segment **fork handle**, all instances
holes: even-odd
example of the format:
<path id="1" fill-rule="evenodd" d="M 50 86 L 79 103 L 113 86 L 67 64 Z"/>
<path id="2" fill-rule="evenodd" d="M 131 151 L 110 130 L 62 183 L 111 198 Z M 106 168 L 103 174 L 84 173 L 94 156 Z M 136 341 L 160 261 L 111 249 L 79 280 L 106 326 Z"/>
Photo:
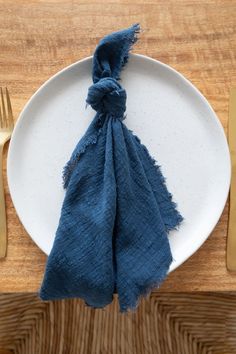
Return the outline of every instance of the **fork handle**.
<path id="1" fill-rule="evenodd" d="M 5 198 L 4 194 L 3 175 L 3 170 L 2 166 L 3 160 L 3 147 L 4 146 L 0 145 L 0 166 L 1 170 L 0 175 L 0 258 L 4 258 L 6 256 L 7 242 L 7 236 L 6 221 L 6 217 Z"/>

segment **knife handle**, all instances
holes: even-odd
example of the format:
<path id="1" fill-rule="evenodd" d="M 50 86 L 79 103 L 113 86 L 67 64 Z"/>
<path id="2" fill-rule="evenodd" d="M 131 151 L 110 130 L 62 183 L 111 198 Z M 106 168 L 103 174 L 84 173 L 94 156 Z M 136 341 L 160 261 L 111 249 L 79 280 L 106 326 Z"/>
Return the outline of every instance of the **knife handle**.
<path id="1" fill-rule="evenodd" d="M 230 89 L 229 113 L 228 135 L 228 139 L 231 159 L 231 181 L 229 201 L 229 217 L 228 226 L 227 247 L 227 261 L 226 259 L 227 267 L 228 271 L 236 271 L 236 88 Z"/>

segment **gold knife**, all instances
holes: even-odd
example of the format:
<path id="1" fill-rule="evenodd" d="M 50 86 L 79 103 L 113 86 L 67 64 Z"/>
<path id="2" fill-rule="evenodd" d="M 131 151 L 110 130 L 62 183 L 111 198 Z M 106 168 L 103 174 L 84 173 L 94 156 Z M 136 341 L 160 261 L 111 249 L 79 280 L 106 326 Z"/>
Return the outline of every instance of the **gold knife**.
<path id="1" fill-rule="evenodd" d="M 228 225 L 227 248 L 227 267 L 229 271 L 236 271 L 236 87 L 230 90 L 229 115 L 228 134 L 228 138 L 231 160 L 231 168 L 232 170 L 230 191 L 229 204 L 229 220 Z"/>

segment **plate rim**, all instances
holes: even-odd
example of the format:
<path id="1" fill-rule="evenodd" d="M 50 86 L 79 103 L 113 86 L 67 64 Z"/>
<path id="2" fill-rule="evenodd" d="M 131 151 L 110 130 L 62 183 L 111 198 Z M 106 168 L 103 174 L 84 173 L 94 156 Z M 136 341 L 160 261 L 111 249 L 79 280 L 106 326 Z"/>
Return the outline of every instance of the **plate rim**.
<path id="1" fill-rule="evenodd" d="M 218 210 L 218 214 L 215 213 L 214 221 L 205 233 L 205 234 L 201 236 L 200 241 L 196 241 L 195 248 L 181 259 L 178 261 L 173 261 L 168 272 L 170 273 L 184 263 L 205 243 L 217 224 L 223 212 L 228 198 L 231 176 L 231 165 L 230 152 L 225 132 L 221 122 L 210 103 L 197 87 L 181 73 L 169 65 L 158 60 L 142 54 L 131 53 L 129 58 L 139 58 L 145 61 L 153 62 L 157 64 L 176 75 L 188 85 L 190 86 L 195 93 L 208 107 L 220 133 L 225 146 L 226 156 L 228 166 L 227 170 L 227 174 L 225 178 L 224 189 L 225 198 L 222 202 L 222 206 Z M 56 78 L 65 72 L 82 63 L 92 60 L 93 56 L 89 56 L 68 65 L 48 78 L 31 96 L 23 107 L 17 119 L 10 141 L 7 156 L 7 181 L 12 202 L 19 219 L 29 236 L 41 251 L 48 256 L 48 254 L 29 231 L 28 228 L 23 221 L 16 205 L 17 203 L 14 197 L 14 191 L 13 182 L 11 182 L 11 160 L 13 160 L 13 149 L 14 139 L 18 132 L 20 123 L 24 116 L 25 112 L 32 101 L 36 98 L 40 91 Z"/>

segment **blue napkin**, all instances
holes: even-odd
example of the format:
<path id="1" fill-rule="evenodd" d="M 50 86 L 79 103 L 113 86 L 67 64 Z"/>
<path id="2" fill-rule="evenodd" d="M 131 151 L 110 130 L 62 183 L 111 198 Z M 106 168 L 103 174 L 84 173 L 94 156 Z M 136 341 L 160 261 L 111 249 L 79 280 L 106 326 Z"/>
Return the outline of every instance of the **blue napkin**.
<path id="1" fill-rule="evenodd" d="M 158 287 L 165 278 L 172 260 L 172 256 L 168 239 L 168 232 L 178 226 L 182 219 L 167 189 L 163 175 L 145 147 L 140 141 L 123 123 L 126 106 L 126 92 L 119 83 L 121 69 L 127 63 L 130 49 L 137 39 L 140 25 L 136 24 L 130 28 L 110 34 L 101 40 L 94 54 L 93 61 L 93 85 L 88 89 L 87 103 L 97 112 L 87 131 L 76 147 L 64 170 L 63 176 L 66 193 L 61 212 L 60 220 L 52 250 L 48 258 L 40 295 L 43 300 L 48 300 L 78 297 L 84 299 L 87 304 L 93 307 L 103 307 L 112 302 L 113 294 L 117 292 L 121 312 L 136 308 L 140 296 L 148 294 L 154 287 Z"/>

